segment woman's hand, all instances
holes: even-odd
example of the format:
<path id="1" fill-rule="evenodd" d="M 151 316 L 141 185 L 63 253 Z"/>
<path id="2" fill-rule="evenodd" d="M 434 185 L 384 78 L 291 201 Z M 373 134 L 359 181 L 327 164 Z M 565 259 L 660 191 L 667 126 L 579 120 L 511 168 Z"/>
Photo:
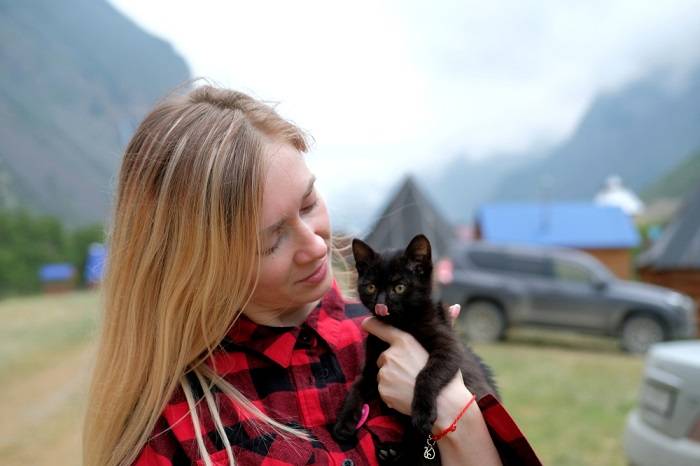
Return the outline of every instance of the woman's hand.
<path id="1" fill-rule="evenodd" d="M 390 344 L 390 348 L 383 352 L 378 359 L 378 390 L 383 401 L 392 408 L 406 415 L 410 415 L 416 376 L 424 367 L 428 359 L 428 353 L 413 336 L 396 328 L 380 322 L 377 318 L 371 317 L 362 321 L 362 326 L 365 330 Z M 461 427 L 440 441 L 438 445 L 443 466 L 502 465 L 478 405 L 475 402 L 460 420 Z M 461 370 L 440 393 L 437 399 L 438 416 L 433 426 L 432 433 L 436 434 L 443 431 L 453 422 L 471 396 L 462 379 Z M 447 313 L 454 323 L 459 313 L 459 307 L 451 306 Z"/>
<path id="2" fill-rule="evenodd" d="M 410 416 L 416 376 L 424 367 L 428 359 L 428 353 L 413 336 L 392 326 L 382 323 L 375 316 L 362 321 L 362 327 L 368 332 L 390 344 L 389 348 L 381 353 L 377 361 L 378 369 L 378 390 L 382 399 L 389 407 Z"/>
<path id="3" fill-rule="evenodd" d="M 459 304 L 454 304 L 448 308 L 448 316 L 450 319 L 453 327 L 460 313 L 461 309 L 461 305 Z"/>
<path id="4" fill-rule="evenodd" d="M 415 379 L 428 360 L 428 353 L 412 335 L 381 322 L 375 318 L 368 318 L 361 324 L 365 330 L 390 344 L 389 348 L 380 355 L 377 361 L 378 369 L 378 391 L 383 401 L 390 407 L 406 415 L 410 415 L 415 385 Z M 441 393 L 447 392 L 459 390 L 459 385 L 465 390 L 459 371 L 453 380 Z M 455 304 L 449 308 L 448 314 L 453 321 L 458 317 L 460 306 Z M 440 400 L 439 396 L 438 403 L 438 412 L 440 416 Z"/>

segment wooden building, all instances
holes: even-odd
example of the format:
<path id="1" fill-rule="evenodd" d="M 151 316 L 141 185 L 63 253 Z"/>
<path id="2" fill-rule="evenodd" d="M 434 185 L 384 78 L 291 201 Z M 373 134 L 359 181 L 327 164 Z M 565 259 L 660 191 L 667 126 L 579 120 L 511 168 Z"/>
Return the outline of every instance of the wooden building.
<path id="1" fill-rule="evenodd" d="M 71 263 L 51 263 L 42 265 L 39 271 L 39 277 L 41 284 L 43 293 L 58 293 L 74 290 L 77 282 L 77 276 L 75 268 Z"/>
<path id="2" fill-rule="evenodd" d="M 643 281 L 674 289 L 690 296 L 695 300 L 696 305 L 700 305 L 700 187 L 699 187 L 687 197 L 671 222 L 666 226 L 661 235 L 648 250 L 641 254 L 637 262 L 639 278 Z M 700 313 L 698 319 L 700 332 Z"/>
<path id="3" fill-rule="evenodd" d="M 559 202 L 537 203 L 519 202 L 515 203 L 494 203 L 481 206 L 477 211 L 475 225 L 475 238 L 494 243 L 534 245 L 565 247 L 581 250 L 594 256 L 620 278 L 626 279 L 630 277 L 632 269 L 632 258 L 631 251 L 640 244 L 640 238 L 631 218 L 618 207 L 597 205 L 593 203 L 577 202 Z"/>

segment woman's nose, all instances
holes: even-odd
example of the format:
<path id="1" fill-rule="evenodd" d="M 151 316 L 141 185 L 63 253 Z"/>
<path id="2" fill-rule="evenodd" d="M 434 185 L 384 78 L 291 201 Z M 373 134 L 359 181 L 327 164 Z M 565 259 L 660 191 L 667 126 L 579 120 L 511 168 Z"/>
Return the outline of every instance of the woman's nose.
<path id="1" fill-rule="evenodd" d="M 323 232 L 318 232 L 308 224 L 304 224 L 304 232 L 302 241 L 299 249 L 295 255 L 295 262 L 303 264 L 319 260 L 327 254 L 328 248 L 325 238 L 320 234 Z"/>

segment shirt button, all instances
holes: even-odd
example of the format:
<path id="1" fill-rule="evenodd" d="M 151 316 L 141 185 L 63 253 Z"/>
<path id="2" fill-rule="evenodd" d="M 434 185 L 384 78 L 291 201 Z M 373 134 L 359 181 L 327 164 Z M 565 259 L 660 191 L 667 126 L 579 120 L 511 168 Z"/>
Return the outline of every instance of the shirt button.
<path id="1" fill-rule="evenodd" d="M 347 458 L 343 460 L 342 465 L 343 466 L 354 466 L 354 463 L 352 459 Z"/>
<path id="2" fill-rule="evenodd" d="M 315 348 L 317 344 L 315 335 L 313 333 L 310 329 L 302 329 L 298 337 L 298 343 L 297 347 L 305 349 Z"/>

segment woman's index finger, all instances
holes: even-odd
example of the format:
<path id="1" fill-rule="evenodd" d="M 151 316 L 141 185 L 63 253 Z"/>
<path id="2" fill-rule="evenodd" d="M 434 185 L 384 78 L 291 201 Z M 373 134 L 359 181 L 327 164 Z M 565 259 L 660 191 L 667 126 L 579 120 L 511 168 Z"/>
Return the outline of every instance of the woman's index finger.
<path id="1" fill-rule="evenodd" d="M 394 327 L 386 324 L 380 321 L 375 317 L 369 317 L 362 321 L 361 325 L 364 330 L 373 335 L 390 344 L 394 343 L 400 335 L 400 331 Z"/>

